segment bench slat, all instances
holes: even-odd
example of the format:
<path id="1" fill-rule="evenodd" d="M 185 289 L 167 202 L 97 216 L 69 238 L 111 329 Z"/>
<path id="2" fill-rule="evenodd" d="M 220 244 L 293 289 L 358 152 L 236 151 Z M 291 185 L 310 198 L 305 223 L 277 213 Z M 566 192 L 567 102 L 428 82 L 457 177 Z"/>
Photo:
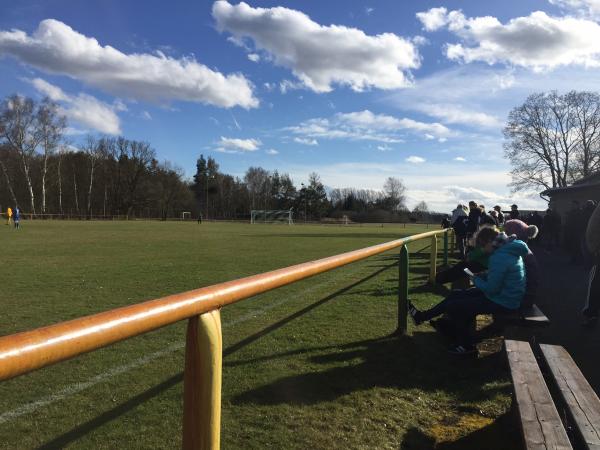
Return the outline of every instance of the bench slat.
<path id="1" fill-rule="evenodd" d="M 562 397 L 568 408 L 568 412 L 587 447 L 591 449 L 600 449 L 600 400 L 585 378 L 580 370 L 566 350 L 561 346 L 541 344 L 540 347 L 554 379 L 558 386 Z"/>
<path id="2" fill-rule="evenodd" d="M 521 418 L 524 441 L 527 449 L 544 450 L 568 450 L 572 448 L 559 416 L 529 343 L 520 341 L 506 340 L 505 345 L 515 392 L 515 397 Z"/>

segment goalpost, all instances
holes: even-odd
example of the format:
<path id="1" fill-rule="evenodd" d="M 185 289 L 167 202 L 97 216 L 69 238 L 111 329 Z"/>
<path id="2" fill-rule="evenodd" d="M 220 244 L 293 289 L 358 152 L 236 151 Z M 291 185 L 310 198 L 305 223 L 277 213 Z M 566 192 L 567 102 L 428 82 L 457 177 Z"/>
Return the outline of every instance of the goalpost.
<path id="1" fill-rule="evenodd" d="M 191 219 L 191 212 L 187 211 L 183 211 L 182 214 L 181 218 L 182 220 Z"/>
<path id="2" fill-rule="evenodd" d="M 292 225 L 293 223 L 293 209 L 287 210 L 251 210 L 251 224 L 264 223 L 278 223 Z"/>

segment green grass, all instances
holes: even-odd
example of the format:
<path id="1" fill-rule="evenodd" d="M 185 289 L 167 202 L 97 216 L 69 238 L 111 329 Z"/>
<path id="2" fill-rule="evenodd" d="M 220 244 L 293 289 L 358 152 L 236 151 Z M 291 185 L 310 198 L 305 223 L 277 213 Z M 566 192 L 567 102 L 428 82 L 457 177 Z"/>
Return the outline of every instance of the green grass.
<path id="1" fill-rule="evenodd" d="M 510 384 L 502 354 L 492 352 L 477 360 L 458 361 L 445 354 L 445 342 L 428 327 L 409 328 L 409 337 L 391 337 L 397 323 L 397 250 L 238 303 L 223 309 L 224 358 L 222 448 L 404 448 L 513 448 L 519 442 L 508 415 Z M 379 243 L 427 230 L 416 226 L 354 227 L 258 225 L 166 222 L 25 222 L 20 231 L 0 227 L 0 243 L 3 250 L 0 334 L 10 334 L 106 310 Z M 0 448 L 179 448 L 181 436 L 183 346 L 186 323 L 180 323 L 0 384 Z M 428 252 L 414 253 L 429 242 L 411 243 L 411 296 L 421 307 L 439 301 L 445 289 L 432 290 L 425 286 L 428 274 Z"/>

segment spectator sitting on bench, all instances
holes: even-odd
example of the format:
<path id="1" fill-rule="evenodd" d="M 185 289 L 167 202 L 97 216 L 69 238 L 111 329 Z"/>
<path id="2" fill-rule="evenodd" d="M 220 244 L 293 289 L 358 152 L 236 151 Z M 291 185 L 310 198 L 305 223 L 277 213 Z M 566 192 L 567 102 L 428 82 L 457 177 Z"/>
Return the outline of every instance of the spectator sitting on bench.
<path id="1" fill-rule="evenodd" d="M 476 236 L 476 244 L 490 254 L 488 272 L 474 276 L 473 281 L 476 287 L 464 290 L 453 290 L 442 302 L 427 311 L 420 311 L 409 301 L 409 312 L 416 325 L 446 313 L 451 319 L 455 329 L 457 343 L 449 349 L 450 353 L 460 355 L 476 354 L 476 349 L 470 327 L 475 317 L 479 314 L 512 313 L 520 307 L 525 293 L 526 284 L 523 257 L 529 253 L 527 245 L 523 242 L 498 231 L 496 227 L 483 227 Z"/>
<path id="2" fill-rule="evenodd" d="M 535 302 L 539 280 L 539 266 L 536 258 L 529 246 L 529 253 L 523 257 L 526 275 L 526 291 L 521 306 L 521 310 L 530 309 Z M 513 236 L 529 245 L 528 242 L 531 239 L 535 239 L 538 234 L 539 230 L 536 225 L 528 225 L 524 222 L 518 219 L 512 219 L 505 222 L 504 229 L 505 233 L 509 236 Z"/>
<path id="3" fill-rule="evenodd" d="M 457 282 L 462 280 L 467 284 L 463 285 L 461 282 L 460 286 L 468 287 L 468 277 L 464 270 L 466 268 L 475 273 L 481 272 L 487 270 L 489 257 L 489 254 L 485 252 L 482 248 L 475 246 L 466 254 L 466 259 L 445 270 L 439 271 L 436 276 L 436 283 L 441 284 Z"/>

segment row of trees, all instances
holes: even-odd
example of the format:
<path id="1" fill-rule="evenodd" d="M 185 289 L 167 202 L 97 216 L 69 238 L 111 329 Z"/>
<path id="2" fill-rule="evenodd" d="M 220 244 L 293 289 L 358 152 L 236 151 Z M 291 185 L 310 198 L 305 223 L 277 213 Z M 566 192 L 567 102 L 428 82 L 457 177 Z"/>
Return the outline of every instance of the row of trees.
<path id="1" fill-rule="evenodd" d="M 50 213 L 80 215 L 118 215 L 160 217 L 167 217 L 183 209 L 190 209 L 195 203 L 193 195 L 183 177 L 183 172 L 166 162 L 161 164 L 156 158 L 156 153 L 148 143 L 118 138 L 95 138 L 90 136 L 80 148 L 71 147 L 64 138 L 67 122 L 56 104 L 47 98 L 38 103 L 29 98 L 13 95 L 3 101 L 0 111 L 0 182 L 0 205 L 19 205 L 30 213 Z"/>
<path id="2" fill-rule="evenodd" d="M 242 179 L 220 172 L 218 163 L 211 156 L 206 159 L 203 155 L 197 161 L 196 172 L 192 186 L 201 212 L 205 217 L 236 218 L 248 217 L 250 210 L 283 210 L 294 209 L 296 218 L 303 219 L 318 220 L 324 217 L 340 218 L 346 215 L 350 220 L 367 221 L 377 216 L 380 220 L 398 220 L 401 212 L 406 217 L 405 194 L 406 188 L 399 179 L 390 177 L 385 182 L 382 191 L 353 189 L 355 188 L 333 189 L 328 195 L 319 175 L 315 173 L 311 173 L 307 184 L 302 183 L 299 187 L 295 186 L 289 174 L 282 174 L 277 171 L 271 172 L 260 167 L 250 167 Z"/>
<path id="3" fill-rule="evenodd" d="M 505 148 L 505 156 L 513 166 L 512 175 L 512 186 L 514 190 L 565 187 L 580 178 L 588 176 L 600 170 L 600 94 L 593 92 L 581 92 L 574 91 L 561 95 L 556 92 L 531 94 L 522 105 L 515 108 L 510 112 L 504 134 L 506 139 Z"/>
<path id="4" fill-rule="evenodd" d="M 67 123 L 56 104 L 47 98 L 38 103 L 29 98 L 14 95 L 5 99 L 0 109 L 0 206 L 4 211 L 8 205 L 19 205 L 25 211 L 31 213 L 95 216 L 162 217 L 180 217 L 182 211 L 189 211 L 196 217 L 201 214 L 208 218 L 233 219 L 249 218 L 250 210 L 293 209 L 296 220 L 318 220 L 324 217 L 348 218 L 357 221 L 381 221 L 408 220 L 409 216 L 425 219 L 426 205 L 420 204 L 412 215 L 407 211 L 405 200 L 406 188 L 399 179 L 390 177 L 385 181 L 382 191 L 354 189 L 335 189 L 328 193 L 318 174 L 312 172 L 307 183 L 296 186 L 289 174 L 268 171 L 261 167 L 250 167 L 242 178 L 223 173 L 214 158 L 199 156 L 193 180 L 186 180 L 183 171 L 167 162 L 160 163 L 150 144 L 121 137 L 88 137 L 77 147 L 70 145 L 65 138 Z"/>

